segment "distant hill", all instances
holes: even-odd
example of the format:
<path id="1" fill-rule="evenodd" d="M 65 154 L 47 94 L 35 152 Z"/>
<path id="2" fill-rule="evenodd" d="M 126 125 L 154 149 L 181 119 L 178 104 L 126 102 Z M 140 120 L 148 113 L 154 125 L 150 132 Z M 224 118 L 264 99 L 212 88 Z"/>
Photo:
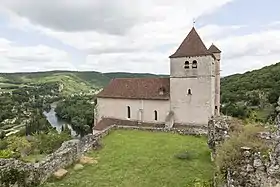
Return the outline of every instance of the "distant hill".
<path id="1" fill-rule="evenodd" d="M 20 73 L 0 73 L 0 88 L 8 90 L 10 89 L 17 88 L 23 86 L 29 86 L 34 84 L 43 83 L 56 82 L 60 83 L 64 85 L 64 92 L 67 93 L 81 92 L 86 92 L 92 89 L 99 89 L 103 87 L 108 84 L 111 79 L 116 78 L 122 78 L 145 77 L 150 77 L 167 76 L 165 75 L 146 74 L 138 73 L 126 73 L 122 72 L 110 73 L 103 73 L 92 71 L 83 72 L 73 71 L 50 71 L 48 72 L 42 72 Z"/>
<path id="2" fill-rule="evenodd" d="M 221 100 L 223 113 L 241 118 L 250 116 L 253 110 L 260 119 L 266 119 L 272 112 L 279 96 L 280 96 L 280 63 L 279 63 L 265 67 L 261 69 L 248 72 L 241 74 L 237 74 L 221 78 Z M 83 72 L 73 71 L 50 71 L 48 72 L 20 73 L 0 73 L 0 88 L 5 91 L 11 90 L 25 86 L 33 86 L 42 83 L 52 83 L 54 82 L 63 84 L 63 93 L 68 94 L 93 91 L 98 90 L 108 84 L 111 79 L 116 78 L 150 77 L 165 77 L 169 75 L 144 74 L 138 73 L 127 73 L 123 72 L 109 73 L 103 73 L 92 71 Z"/>

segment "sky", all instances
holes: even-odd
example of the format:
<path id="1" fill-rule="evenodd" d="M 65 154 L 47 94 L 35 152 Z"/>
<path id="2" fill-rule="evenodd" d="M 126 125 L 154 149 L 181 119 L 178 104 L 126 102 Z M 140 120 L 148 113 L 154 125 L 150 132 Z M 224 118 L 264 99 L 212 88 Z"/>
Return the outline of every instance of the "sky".
<path id="1" fill-rule="evenodd" d="M 0 72 L 26 72 L 56 70 L 92 71 L 109 72 L 128 72 L 169 74 L 169 56 L 174 53 L 194 25 L 207 47 L 213 43 L 222 51 L 221 70 L 222 76 L 249 71 L 280 62 L 280 15 L 277 7 L 280 7 L 280 1 L 274 0 L 162 0 L 61 0 L 1 0 L 0 9 Z"/>

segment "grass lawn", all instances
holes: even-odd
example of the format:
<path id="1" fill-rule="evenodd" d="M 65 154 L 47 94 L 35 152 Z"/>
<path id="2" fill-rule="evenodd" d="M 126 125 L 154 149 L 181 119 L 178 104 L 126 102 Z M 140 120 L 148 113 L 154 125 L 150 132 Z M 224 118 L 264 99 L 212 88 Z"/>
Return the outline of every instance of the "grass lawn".
<path id="1" fill-rule="evenodd" d="M 69 173 L 63 180 L 45 184 L 43 187 L 57 187 L 61 186 L 76 187 L 165 187 L 180 187 L 193 186 L 193 181 L 197 179 L 205 181 L 211 179 L 213 172 L 213 167 L 210 158 L 210 153 L 207 146 L 205 138 L 157 132 L 149 132 L 133 130 L 116 130 L 102 140 L 103 148 L 98 151 L 89 152 L 88 156 L 94 157 L 98 160 L 98 164 L 85 166 L 84 170 L 76 171 L 70 169 Z M 179 159 L 174 156 L 185 151 L 189 151 L 193 158 L 191 159 Z"/>

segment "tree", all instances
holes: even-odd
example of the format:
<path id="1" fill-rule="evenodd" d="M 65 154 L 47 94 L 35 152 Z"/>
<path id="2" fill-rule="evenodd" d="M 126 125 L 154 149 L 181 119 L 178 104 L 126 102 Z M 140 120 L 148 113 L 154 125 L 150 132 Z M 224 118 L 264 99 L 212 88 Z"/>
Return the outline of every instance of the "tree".
<path id="1" fill-rule="evenodd" d="M 5 137 L 6 136 L 4 131 L 2 130 L 0 130 L 0 139 L 4 139 Z"/>

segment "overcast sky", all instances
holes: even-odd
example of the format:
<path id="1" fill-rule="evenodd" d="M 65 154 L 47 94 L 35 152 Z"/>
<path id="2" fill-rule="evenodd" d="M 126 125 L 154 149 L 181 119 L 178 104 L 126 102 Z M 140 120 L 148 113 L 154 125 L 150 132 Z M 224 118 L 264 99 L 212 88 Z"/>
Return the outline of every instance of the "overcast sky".
<path id="1" fill-rule="evenodd" d="M 240 73 L 272 64 L 280 61 L 280 16 L 279 12 L 280 2 L 276 0 L 151 0 L 50 0 L 1 0 L 0 7 L 0 72 L 17 72 L 55 70 L 73 70 L 110 72 L 115 71 L 161 73 L 169 74 L 169 56 L 174 52 L 191 29 L 194 18 L 196 22 L 195 27 L 208 48 L 214 42 L 222 51 L 222 76 L 236 73 Z"/>

